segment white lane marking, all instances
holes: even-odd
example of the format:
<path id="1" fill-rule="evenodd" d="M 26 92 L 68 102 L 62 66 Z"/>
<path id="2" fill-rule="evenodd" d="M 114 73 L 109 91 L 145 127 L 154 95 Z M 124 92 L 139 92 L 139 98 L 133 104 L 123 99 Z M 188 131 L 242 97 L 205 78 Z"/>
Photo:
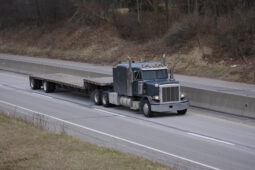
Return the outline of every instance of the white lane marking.
<path id="1" fill-rule="evenodd" d="M 180 156 L 170 153 L 145 145 L 139 143 L 123 138 L 106 133 L 101 131 L 84 126 L 74 123 L 52 116 L 42 113 L 20 106 L 7 102 L 0 100 L 0 103 L 6 104 L 7 105 L 25 110 L 30 112 L 48 117 L 67 124 L 82 128 L 83 129 L 109 137 L 135 145 L 149 150 L 154 151 L 159 153 L 164 154 L 168 156 L 174 157 L 188 162 L 198 165 L 211 169 L 216 170 L 221 170 L 221 169 L 205 164 Z"/>
<path id="2" fill-rule="evenodd" d="M 52 99 L 55 99 L 53 97 L 38 93 L 34 92 L 32 92 L 22 91 L 25 89 L 21 89 L 20 87 L 20 89 L 15 87 L 3 84 L 0 84 L 0 87 L 2 87 L 6 89 L 9 89 L 10 91 L 10 89 L 14 91 L 17 91 L 22 93 L 27 94 L 31 96 L 35 96 L 34 95 L 41 97 Z"/>
<path id="3" fill-rule="evenodd" d="M 66 101 L 62 99 L 54 98 L 54 100 L 60 104 L 72 106 L 77 106 L 75 107 L 79 106 L 79 105 L 75 103 L 71 103 L 70 101 Z"/>
<path id="4" fill-rule="evenodd" d="M 26 76 L 23 77 L 18 74 L 10 74 L 10 72 L 6 73 L 2 72 L 0 72 L 0 75 L 10 77 L 18 78 L 19 79 L 23 79 L 23 80 L 27 78 Z"/>
<path id="5" fill-rule="evenodd" d="M 6 84 L 1 84 L 0 86 L 3 88 L 14 91 L 20 91 L 24 89 L 22 88 L 13 86 Z"/>
<path id="6" fill-rule="evenodd" d="M 46 94 L 42 94 L 38 92 L 22 91 L 25 89 L 18 89 L 8 86 L 2 85 L 2 87 L 7 89 L 17 91 L 17 92 L 25 94 L 31 96 L 35 97 L 36 96 L 42 98 L 43 98 L 48 101 L 52 101 L 53 100 L 61 104 L 68 105 L 66 104 L 74 106 L 79 106 L 78 104 L 70 102 L 71 101 L 65 101 L 62 99 L 55 98 L 47 95 Z M 1 88 L 1 83 L 0 86 Z"/>
<path id="7" fill-rule="evenodd" d="M 3 87 L 3 88 L 7 88 L 7 89 L 13 89 L 13 88 L 10 87 L 7 84 L 0 84 L 1 87 Z M 14 89 L 15 89 L 15 88 Z"/>
<path id="8" fill-rule="evenodd" d="M 125 116 L 111 112 L 105 110 L 94 108 L 94 110 L 95 110 L 106 113 L 112 115 L 126 118 L 126 116 Z"/>
<path id="9" fill-rule="evenodd" d="M 200 135 L 193 133 L 187 133 L 190 135 L 198 137 L 209 140 L 217 142 L 222 143 L 233 146 L 235 146 L 235 144 L 221 140 L 220 140 L 213 138 Z"/>
<path id="10" fill-rule="evenodd" d="M 42 94 L 38 93 L 32 92 L 33 95 L 37 95 L 38 96 L 47 98 L 54 99 L 53 97 Z"/>

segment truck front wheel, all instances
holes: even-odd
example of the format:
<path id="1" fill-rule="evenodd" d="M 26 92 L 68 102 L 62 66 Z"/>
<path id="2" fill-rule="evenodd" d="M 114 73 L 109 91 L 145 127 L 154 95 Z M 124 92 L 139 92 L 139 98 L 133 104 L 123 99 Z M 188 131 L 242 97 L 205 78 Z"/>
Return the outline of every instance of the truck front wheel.
<path id="1" fill-rule="evenodd" d="M 152 117 L 151 107 L 150 103 L 146 100 L 144 100 L 143 102 L 142 100 L 141 109 L 142 113 L 143 111 L 144 116 L 148 117 Z"/>
<path id="2" fill-rule="evenodd" d="M 186 114 L 187 110 L 188 109 L 183 109 L 185 110 L 180 110 L 176 112 L 181 115 L 182 115 Z"/>

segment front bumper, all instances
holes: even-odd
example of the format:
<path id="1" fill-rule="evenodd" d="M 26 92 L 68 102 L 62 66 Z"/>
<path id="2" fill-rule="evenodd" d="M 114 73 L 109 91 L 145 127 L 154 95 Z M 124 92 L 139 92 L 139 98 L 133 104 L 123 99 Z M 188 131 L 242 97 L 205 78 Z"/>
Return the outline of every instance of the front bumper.
<path id="1" fill-rule="evenodd" d="M 174 103 L 160 104 L 151 104 L 151 111 L 156 112 L 176 112 L 180 110 L 184 110 L 188 108 L 189 106 L 189 101 L 182 101 L 178 103 Z"/>

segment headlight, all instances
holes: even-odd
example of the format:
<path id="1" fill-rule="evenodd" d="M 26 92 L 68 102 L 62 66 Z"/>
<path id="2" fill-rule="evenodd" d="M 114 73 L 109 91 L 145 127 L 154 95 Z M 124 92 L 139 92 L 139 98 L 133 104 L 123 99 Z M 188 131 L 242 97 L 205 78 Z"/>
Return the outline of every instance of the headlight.
<path id="1" fill-rule="evenodd" d="M 153 100 L 159 100 L 159 96 L 153 96 Z"/>
<path id="2" fill-rule="evenodd" d="M 155 84 L 155 87 L 159 87 L 159 84 Z"/>
<path id="3" fill-rule="evenodd" d="M 181 93 L 181 99 L 185 98 L 186 97 L 187 97 L 186 93 Z"/>

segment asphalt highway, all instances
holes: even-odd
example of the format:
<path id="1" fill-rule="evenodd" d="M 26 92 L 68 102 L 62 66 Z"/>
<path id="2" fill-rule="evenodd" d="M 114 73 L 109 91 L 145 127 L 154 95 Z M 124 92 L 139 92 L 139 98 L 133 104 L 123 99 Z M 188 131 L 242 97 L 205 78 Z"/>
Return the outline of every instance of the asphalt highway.
<path id="1" fill-rule="evenodd" d="M 188 76 L 175 74 L 175 78 L 184 86 L 214 91 L 227 93 L 244 96 L 247 96 L 255 98 L 255 86 L 254 84 L 250 84 L 226 81 L 207 78 L 203 78 L 194 76 Z M 112 75 L 112 66 L 106 65 L 97 65 L 93 64 L 83 63 L 68 61 L 53 59 L 42 58 L 34 57 L 30 57 L 17 55 L 3 54 L 0 53 L 0 59 L 4 59 L 23 62 L 38 64 L 42 64 L 50 66 L 54 66 L 72 69 L 85 71 L 104 74 L 108 75 Z"/>
<path id="2" fill-rule="evenodd" d="M 152 118 L 146 118 L 140 113 L 121 107 L 115 107 L 105 108 L 101 106 L 94 106 L 89 97 L 77 92 L 63 90 L 59 90 L 54 93 L 45 94 L 42 90 L 38 90 L 34 91 L 30 89 L 27 76 L 25 75 L 0 71 L 0 106 L 14 106 L 29 111 L 35 112 L 62 122 L 69 126 L 73 126 L 79 130 L 82 134 L 80 138 L 84 140 L 104 146 L 120 150 L 141 156 L 168 165 L 183 169 L 224 169 L 228 170 L 241 169 L 253 170 L 255 166 L 255 120 L 191 107 L 186 115 L 182 116 L 172 114 L 156 116 Z"/>

